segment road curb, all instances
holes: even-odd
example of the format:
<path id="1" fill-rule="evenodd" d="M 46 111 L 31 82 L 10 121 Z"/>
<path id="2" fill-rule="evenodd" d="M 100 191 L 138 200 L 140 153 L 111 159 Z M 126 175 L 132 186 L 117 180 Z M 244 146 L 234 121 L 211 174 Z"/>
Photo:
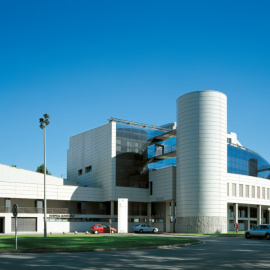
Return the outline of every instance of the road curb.
<path id="1" fill-rule="evenodd" d="M 205 243 L 203 241 L 199 241 L 194 243 L 189 243 L 177 245 L 154 246 L 146 247 L 123 248 L 94 249 L 69 249 L 71 250 L 64 249 L 44 250 L 8 250 L 0 251 L 0 254 L 12 254 L 31 253 L 64 253 L 83 252 L 92 252 L 111 251 L 127 251 L 138 250 L 157 249 L 166 249 L 180 247 L 192 246 L 201 244 Z"/>
<path id="2" fill-rule="evenodd" d="M 195 237 L 218 237 L 225 238 L 223 237 L 234 238 L 242 238 L 246 236 L 244 234 L 234 235 L 199 235 L 193 234 L 195 235 L 189 234 L 190 235 L 180 234 L 182 235 L 178 234 L 174 234 L 166 233 L 162 233 L 165 235 L 175 236 L 182 237 L 192 237 L 190 236 Z"/>

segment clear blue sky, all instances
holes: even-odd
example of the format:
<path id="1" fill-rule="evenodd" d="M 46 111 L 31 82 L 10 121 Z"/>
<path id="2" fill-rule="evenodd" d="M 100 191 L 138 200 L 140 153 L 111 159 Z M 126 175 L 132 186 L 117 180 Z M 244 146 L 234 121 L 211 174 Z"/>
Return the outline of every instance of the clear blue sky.
<path id="1" fill-rule="evenodd" d="M 176 121 L 176 99 L 187 92 L 210 89 L 224 92 L 228 97 L 228 131 L 236 132 L 241 143 L 245 146 L 257 152 L 270 161 L 269 119 L 270 89 L 270 21 L 269 17 L 270 1 L 227 0 L 223 1 L 168 1 L 126 0 L 70 1 L 66 0 L 44 1 L 13 0 L 0 2 L 0 92 L 1 96 L 0 117 L 1 121 L 0 144 L 0 163 L 10 165 L 15 164 L 22 169 L 35 170 L 43 161 L 43 134 L 38 122 L 39 118 L 45 113 L 51 114 L 51 122 L 47 129 L 47 167 L 56 176 L 66 175 L 66 153 L 69 143 L 69 137 L 104 124 L 112 116 L 118 118 L 156 125 Z"/>

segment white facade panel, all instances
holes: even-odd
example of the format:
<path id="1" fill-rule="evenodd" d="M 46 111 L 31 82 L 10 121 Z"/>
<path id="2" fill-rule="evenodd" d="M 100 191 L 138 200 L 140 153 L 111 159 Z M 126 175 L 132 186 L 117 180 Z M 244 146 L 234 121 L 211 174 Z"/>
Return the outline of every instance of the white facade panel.
<path id="1" fill-rule="evenodd" d="M 111 200 L 115 189 L 115 156 L 116 152 L 115 147 L 116 127 L 114 122 L 110 122 L 107 124 L 100 127 L 77 135 L 70 138 L 70 146 L 68 152 L 68 164 L 67 175 L 69 179 L 76 180 L 80 186 L 97 187 L 102 187 L 103 195 L 103 200 Z M 91 171 L 87 173 L 85 172 L 85 168 L 91 165 Z M 79 176 L 79 170 L 83 171 Z"/>

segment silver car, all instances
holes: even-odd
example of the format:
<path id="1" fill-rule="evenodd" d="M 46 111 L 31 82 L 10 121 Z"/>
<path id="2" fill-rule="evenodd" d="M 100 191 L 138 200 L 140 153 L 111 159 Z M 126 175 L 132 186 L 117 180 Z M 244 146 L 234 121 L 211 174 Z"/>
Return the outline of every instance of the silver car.
<path id="1" fill-rule="evenodd" d="M 132 228 L 133 231 L 135 232 L 139 232 L 141 233 L 146 232 L 150 232 L 157 233 L 158 232 L 158 228 L 150 226 L 151 225 L 143 224 L 137 224 L 139 225 L 134 225 Z"/>
<path id="2" fill-rule="evenodd" d="M 256 227 L 252 229 L 245 232 L 245 236 L 248 240 L 249 239 L 253 237 L 263 237 L 267 239 L 268 240 L 270 240 L 270 225 L 265 224 L 261 224 Z"/>

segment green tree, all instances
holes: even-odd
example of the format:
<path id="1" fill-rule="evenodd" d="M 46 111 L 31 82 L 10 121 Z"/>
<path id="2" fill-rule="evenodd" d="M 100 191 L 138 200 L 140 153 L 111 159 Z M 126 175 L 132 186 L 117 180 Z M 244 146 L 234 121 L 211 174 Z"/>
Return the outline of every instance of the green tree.
<path id="1" fill-rule="evenodd" d="M 17 165 L 10 165 L 13 167 L 17 167 Z"/>
<path id="2" fill-rule="evenodd" d="M 38 167 L 37 168 L 36 172 L 43 173 L 44 173 L 44 164 L 42 164 Z M 46 167 L 46 173 L 47 175 L 51 175 L 51 174 L 47 169 Z"/>

